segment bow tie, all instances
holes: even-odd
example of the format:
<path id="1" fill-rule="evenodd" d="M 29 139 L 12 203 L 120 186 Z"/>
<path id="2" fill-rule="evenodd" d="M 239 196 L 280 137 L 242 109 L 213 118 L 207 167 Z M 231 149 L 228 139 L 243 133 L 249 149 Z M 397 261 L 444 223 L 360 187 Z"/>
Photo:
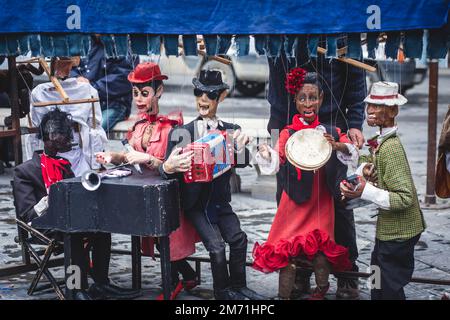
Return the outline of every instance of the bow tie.
<path id="1" fill-rule="evenodd" d="M 216 117 L 214 118 L 202 118 L 203 123 L 206 129 L 210 130 L 214 130 L 218 128 L 219 122 L 218 118 Z"/>
<path id="2" fill-rule="evenodd" d="M 378 148 L 379 144 L 378 140 L 378 136 L 376 136 L 371 139 L 367 140 L 367 144 L 365 144 L 374 150 L 376 150 Z"/>

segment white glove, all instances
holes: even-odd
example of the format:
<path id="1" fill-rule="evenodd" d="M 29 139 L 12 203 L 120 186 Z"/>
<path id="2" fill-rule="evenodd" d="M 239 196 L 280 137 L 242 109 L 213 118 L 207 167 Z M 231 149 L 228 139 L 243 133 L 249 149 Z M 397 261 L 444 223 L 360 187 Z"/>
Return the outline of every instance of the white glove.
<path id="1" fill-rule="evenodd" d="M 241 152 L 244 147 L 250 142 L 250 137 L 243 133 L 242 133 L 240 129 L 239 129 L 234 132 L 233 136 L 234 142 L 235 140 L 236 150 L 237 152 Z"/>
<path id="2" fill-rule="evenodd" d="M 175 148 L 171 153 L 167 160 L 163 164 L 163 169 L 166 173 L 171 174 L 178 172 L 186 172 L 191 168 L 193 155 L 193 151 L 189 151 L 185 153 L 180 153 L 182 150 L 182 148 Z"/>
<path id="3" fill-rule="evenodd" d="M 47 212 L 48 206 L 48 196 L 44 196 L 34 207 L 35 212 L 36 212 L 39 217 Z"/>
<path id="4" fill-rule="evenodd" d="M 262 158 L 263 159 L 268 162 L 272 161 L 271 160 L 271 154 L 269 146 L 267 144 L 263 143 L 258 146 L 258 152 Z"/>

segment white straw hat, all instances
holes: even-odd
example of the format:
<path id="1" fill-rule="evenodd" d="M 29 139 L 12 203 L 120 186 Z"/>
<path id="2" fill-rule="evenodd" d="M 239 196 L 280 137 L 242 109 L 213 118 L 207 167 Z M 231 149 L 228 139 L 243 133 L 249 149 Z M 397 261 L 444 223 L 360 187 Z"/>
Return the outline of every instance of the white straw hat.
<path id="1" fill-rule="evenodd" d="M 407 100 L 404 96 L 398 93 L 398 84 L 394 82 L 388 82 L 380 81 L 373 84 L 369 95 L 365 98 L 364 102 L 372 104 L 392 106 L 396 105 L 400 106 L 406 104 Z"/>

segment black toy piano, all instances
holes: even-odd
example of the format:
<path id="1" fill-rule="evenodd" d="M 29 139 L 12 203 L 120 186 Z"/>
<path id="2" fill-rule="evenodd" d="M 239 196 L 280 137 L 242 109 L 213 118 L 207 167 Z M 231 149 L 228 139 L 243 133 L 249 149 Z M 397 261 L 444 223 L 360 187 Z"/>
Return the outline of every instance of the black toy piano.
<path id="1" fill-rule="evenodd" d="M 151 236 L 159 238 L 163 289 L 165 299 L 169 299 L 170 293 L 170 267 L 169 234 L 179 227 L 180 206 L 178 181 L 174 180 L 164 180 L 156 173 L 146 169 L 142 175 L 133 171 L 132 175 L 121 178 L 103 179 L 99 188 L 94 191 L 89 191 L 84 188 L 79 177 L 63 180 L 51 186 L 49 194 L 49 209 L 47 213 L 33 221 L 33 227 L 41 229 L 53 229 L 64 233 L 65 261 L 65 271 L 71 263 L 70 249 L 71 245 L 71 234 L 82 232 L 102 232 L 132 235 L 132 270 L 133 288 L 140 289 L 141 283 L 141 259 L 140 236 Z M 66 287 L 66 297 L 70 299 L 72 291 Z"/>

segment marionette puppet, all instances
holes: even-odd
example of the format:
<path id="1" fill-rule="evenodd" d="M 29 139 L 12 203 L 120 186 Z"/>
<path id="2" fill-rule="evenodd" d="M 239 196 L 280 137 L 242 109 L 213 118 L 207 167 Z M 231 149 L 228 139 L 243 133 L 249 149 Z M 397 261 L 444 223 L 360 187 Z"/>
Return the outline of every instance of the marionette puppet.
<path id="1" fill-rule="evenodd" d="M 157 170 L 164 159 L 170 130 L 177 124 L 182 124 L 182 114 L 175 114 L 164 116 L 159 114 L 159 102 L 164 90 L 163 81 L 169 78 L 161 73 L 159 66 L 152 62 L 139 63 L 134 70 L 127 76 L 133 87 L 133 99 L 137 109 L 140 120 L 136 122 L 126 136 L 133 150 L 126 152 L 105 152 L 97 153 L 97 162 L 104 164 L 110 163 L 118 165 L 125 163 L 144 165 L 147 170 Z M 191 223 L 185 219 L 184 214 L 180 215 L 180 227 L 170 235 L 170 248 L 172 287 L 171 299 L 175 299 L 182 289 L 190 290 L 197 285 L 196 273 L 185 259 L 195 252 L 195 244 L 198 237 Z M 145 236 L 142 240 L 143 254 L 154 256 L 154 238 Z M 184 279 L 179 281 L 179 272 Z"/>
<path id="2" fill-rule="evenodd" d="M 103 151 L 107 142 L 106 134 L 101 126 L 102 116 L 100 105 L 98 102 L 78 103 L 71 104 L 70 101 L 75 100 L 81 101 L 93 98 L 98 100 L 98 95 L 97 90 L 88 83 L 78 82 L 76 78 L 70 77 L 71 68 L 80 61 L 76 57 L 53 57 L 50 66 L 50 75 L 56 78 L 69 99 L 65 104 L 57 106 L 59 109 L 70 114 L 73 120 L 73 148 L 65 153 L 60 153 L 59 156 L 63 157 L 70 161 L 75 176 L 80 176 L 85 172 L 93 169 L 97 169 L 101 166 L 96 162 L 95 153 Z M 32 90 L 31 97 L 31 105 L 30 109 L 32 124 L 38 126 L 45 114 L 55 108 L 50 102 L 58 103 L 61 99 L 60 93 L 55 86 L 53 82 L 47 82 L 38 85 Z M 39 140 L 34 134 L 26 136 L 26 153 L 28 158 L 31 158 L 33 152 L 41 147 Z M 47 106 L 34 106 L 40 103 L 47 103 Z"/>
<path id="3" fill-rule="evenodd" d="M 399 111 L 399 106 L 404 105 L 407 101 L 405 97 L 398 93 L 398 84 L 391 82 L 375 82 L 372 87 L 370 93 L 365 100 L 367 104 L 367 125 L 372 126 L 378 126 L 380 130 L 376 136 L 368 140 L 370 154 L 360 157 L 360 166 L 357 171 L 359 178 L 356 185 L 344 180 L 341 184 L 341 191 L 343 196 L 348 199 L 360 198 L 374 203 L 378 208 L 375 245 L 371 259 L 371 265 L 379 267 L 381 279 L 380 287 L 371 290 L 371 296 L 372 300 L 387 299 L 392 300 L 405 299 L 403 287 L 410 281 L 414 270 L 414 247 L 426 226 L 420 207 L 410 168 L 405 151 L 397 134 L 398 129 L 395 119 Z"/>
<path id="4" fill-rule="evenodd" d="M 72 150 L 73 128 L 73 121 L 71 115 L 65 112 L 56 109 L 45 113 L 40 124 L 38 137 L 44 141 L 44 151 L 36 151 L 31 159 L 17 166 L 14 170 L 13 189 L 16 209 L 21 220 L 32 225 L 34 219 L 46 214 L 49 207 L 48 198 L 49 189 L 51 185 L 63 179 L 74 177 L 70 161 L 57 155 Z M 80 288 L 74 291 L 72 299 L 80 300 L 103 299 L 109 298 L 116 299 L 132 299 L 140 295 L 138 291 L 121 288 L 113 284 L 108 277 L 110 254 L 111 239 L 109 234 L 101 233 L 82 233 L 73 235 L 72 263 L 79 266 L 81 271 Z M 90 273 L 94 281 L 88 290 L 87 271 L 89 258 L 85 246 L 86 238 L 92 251 L 93 263 Z M 50 236 L 60 240 L 63 238 L 58 233 L 51 230 L 40 230 Z"/>
<path id="5" fill-rule="evenodd" d="M 238 125 L 223 121 L 216 115 L 219 104 L 226 98 L 228 87 L 222 80 L 221 72 L 205 70 L 200 72 L 199 78 L 193 78 L 194 91 L 198 113 L 198 117 L 188 124 L 171 130 L 165 161 L 160 168 L 161 175 L 168 179 L 177 178 L 180 182 L 181 187 L 182 207 L 187 219 L 193 224 L 210 256 L 213 281 L 214 295 L 216 299 L 227 300 L 259 299 L 263 297 L 246 287 L 246 276 L 247 236 L 240 226 L 239 219 L 230 205 L 231 198 L 230 183 L 231 172 L 225 163 L 220 164 L 226 166 L 219 170 L 220 165 L 205 166 L 203 161 L 196 161 L 194 154 L 198 149 L 201 159 L 221 147 L 223 156 L 227 154 L 231 144 L 235 167 L 246 167 L 249 162 L 249 151 L 245 146 L 249 141 L 249 137 L 242 133 Z M 225 248 L 226 244 L 230 246 L 229 265 L 227 263 Z M 228 132 L 234 141 L 230 144 L 222 135 Z M 191 175 L 194 172 L 203 178 L 201 182 Z M 219 174 L 210 174 L 209 169 Z M 192 169 L 198 166 L 198 171 Z"/>
<path id="6" fill-rule="evenodd" d="M 441 198 L 450 198 L 450 106 L 449 104 L 447 113 L 445 117 L 442 125 L 442 129 L 439 141 L 438 148 L 438 160 L 436 168 L 435 185 L 436 195 Z"/>
<path id="7" fill-rule="evenodd" d="M 266 273 L 280 270 L 279 281 L 279 298 L 284 299 L 292 299 L 309 292 L 309 277 L 301 280 L 302 273 L 296 273 L 297 266 L 312 267 L 317 286 L 308 299 L 323 300 L 329 288 L 329 275 L 332 269 L 339 271 L 348 270 L 351 266 L 348 249 L 335 243 L 334 236 L 334 199 L 340 200 L 339 184 L 346 175 L 348 162 L 354 158 L 356 149 L 346 135 L 341 133 L 340 129 L 320 123 L 318 112 L 323 100 L 323 92 L 315 73 L 308 73 L 300 68 L 294 68 L 288 73 L 286 81 L 286 90 L 295 96 L 295 102 L 298 113 L 293 117 L 292 122 L 281 131 L 276 146 L 272 148 L 265 144 L 259 146 L 259 150 L 255 158 L 263 174 L 281 173 L 282 191 L 281 199 L 266 242 L 261 245 L 256 242 L 253 252 L 253 268 Z M 299 153 L 307 154 L 308 150 L 296 148 L 294 143 L 291 151 L 286 147 L 291 136 L 305 133 L 302 139 L 313 147 L 316 143 L 328 145 L 329 159 L 314 171 L 300 169 L 293 159 Z M 312 155 L 310 161 L 321 155 Z"/>

